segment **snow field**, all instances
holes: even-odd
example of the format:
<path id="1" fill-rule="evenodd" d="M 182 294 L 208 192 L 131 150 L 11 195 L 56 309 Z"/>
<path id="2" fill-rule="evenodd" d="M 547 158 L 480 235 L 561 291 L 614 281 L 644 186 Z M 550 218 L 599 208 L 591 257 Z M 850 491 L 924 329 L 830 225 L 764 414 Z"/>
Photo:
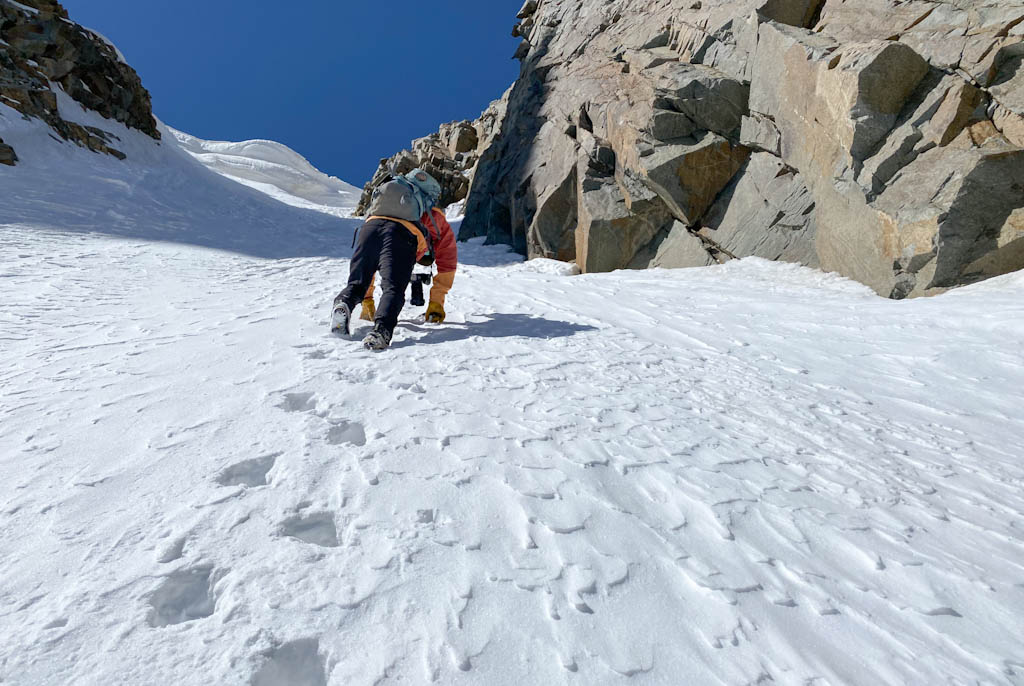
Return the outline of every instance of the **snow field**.
<path id="1" fill-rule="evenodd" d="M 353 222 L 283 205 L 210 172 L 166 139 L 160 149 L 121 131 L 134 155 L 124 164 L 40 139 L 32 126 L 0 118 L 0 132 L 26 162 L 0 174 L 0 188 L 16 189 L 0 207 L 0 363 L 0 682 L 15 684 L 530 684 L 1024 684 L 1023 396 L 1024 275 L 1011 275 L 930 300 L 891 303 L 847 281 L 795 266 L 749 260 L 709 269 L 570 276 L 562 264 L 520 261 L 501 248 L 461 243 L 461 262 L 444 327 L 423 326 L 407 308 L 392 350 L 378 355 L 326 332 L 330 301 L 344 283 Z"/>
<path id="2" fill-rule="evenodd" d="M 296 152 L 279 143 L 263 140 L 254 140 L 237 143 L 205 141 L 176 130 L 168 129 L 178 144 L 211 170 L 264 193 L 286 204 L 325 212 L 341 217 L 348 217 L 359 200 L 362 190 L 319 171 Z"/>

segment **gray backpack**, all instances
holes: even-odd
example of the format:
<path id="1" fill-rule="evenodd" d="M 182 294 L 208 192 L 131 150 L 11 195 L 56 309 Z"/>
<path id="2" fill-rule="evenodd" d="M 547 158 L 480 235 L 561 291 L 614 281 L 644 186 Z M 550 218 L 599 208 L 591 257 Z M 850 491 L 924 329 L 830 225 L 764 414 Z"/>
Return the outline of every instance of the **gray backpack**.
<path id="1" fill-rule="evenodd" d="M 369 206 L 369 215 L 374 216 L 390 217 L 415 222 L 419 220 L 425 211 L 429 210 L 428 200 L 417 187 L 402 176 L 395 175 L 393 179 L 377 187 L 372 194 Z"/>
<path id="2" fill-rule="evenodd" d="M 434 232 L 441 235 L 431 216 L 431 210 L 441 194 L 440 184 L 430 175 L 421 169 L 417 168 L 405 175 L 399 175 L 394 168 L 391 172 L 392 179 L 376 188 L 372 194 L 368 209 L 369 216 L 387 217 L 409 221 L 421 232 L 426 240 L 428 248 L 426 253 L 419 261 L 420 265 L 429 266 L 434 263 L 434 248 L 432 232 L 420 223 L 421 217 L 426 216 L 428 223 L 434 228 Z M 358 234 L 358 229 L 353 238 L 353 247 L 355 246 Z"/>

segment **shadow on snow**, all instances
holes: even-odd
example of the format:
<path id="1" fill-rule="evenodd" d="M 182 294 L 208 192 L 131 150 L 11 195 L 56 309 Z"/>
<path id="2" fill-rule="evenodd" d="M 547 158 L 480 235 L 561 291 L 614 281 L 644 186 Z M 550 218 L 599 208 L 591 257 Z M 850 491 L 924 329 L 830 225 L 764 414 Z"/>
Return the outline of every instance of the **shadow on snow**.
<path id="1" fill-rule="evenodd" d="M 448 323 L 438 328 L 427 325 L 416 325 L 400 324 L 404 328 L 409 328 L 426 333 L 422 337 L 397 341 L 393 344 L 393 348 L 427 344 L 440 344 L 473 338 L 511 338 L 550 339 L 570 337 L 580 333 L 597 331 L 596 327 L 562 321 L 546 319 L 525 314 L 507 313 L 485 314 L 485 320 L 461 323 Z"/>

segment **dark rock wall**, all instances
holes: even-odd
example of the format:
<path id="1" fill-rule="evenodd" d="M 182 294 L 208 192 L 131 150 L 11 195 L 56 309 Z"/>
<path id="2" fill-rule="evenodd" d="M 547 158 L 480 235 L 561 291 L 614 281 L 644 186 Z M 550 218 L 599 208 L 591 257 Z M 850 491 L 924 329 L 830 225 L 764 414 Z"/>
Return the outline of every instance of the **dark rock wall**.
<path id="1" fill-rule="evenodd" d="M 53 88 L 58 86 L 83 106 L 159 140 L 160 136 L 151 107 L 151 99 L 134 70 L 120 60 L 114 48 L 98 36 L 69 20 L 65 9 L 54 0 L 26 0 L 17 4 L 4 0 L 0 0 L 0 101 L 29 117 L 35 117 L 47 122 L 62 139 L 73 141 L 95 151 L 122 157 L 111 134 L 98 129 L 65 121 L 61 115 Z M 5 159 L 4 146 L 0 146 L 0 163 Z M 17 158 L 12 152 L 9 157 L 12 164 Z"/>

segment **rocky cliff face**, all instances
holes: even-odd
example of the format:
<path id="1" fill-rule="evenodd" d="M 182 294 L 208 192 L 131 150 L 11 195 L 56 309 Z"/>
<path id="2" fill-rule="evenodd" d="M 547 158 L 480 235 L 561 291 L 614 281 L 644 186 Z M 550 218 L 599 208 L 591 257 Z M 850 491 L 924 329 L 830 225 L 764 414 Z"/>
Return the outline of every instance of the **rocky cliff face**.
<path id="1" fill-rule="evenodd" d="M 468 194 L 475 169 L 482 153 L 490 147 L 505 115 L 506 97 L 496 101 L 475 121 L 452 122 L 442 125 L 438 132 L 413 141 L 410 149 L 401 151 L 389 158 L 382 159 L 372 179 L 366 184 L 355 213 L 357 217 L 365 215 L 374 189 L 389 178 L 393 169 L 398 173 L 403 174 L 421 167 L 441 182 L 442 190 L 440 204 L 444 207 L 464 200 Z"/>
<path id="2" fill-rule="evenodd" d="M 1024 267 L 1024 3 L 1010 0 L 528 0 L 519 14 L 521 76 L 506 97 L 507 113 L 475 168 L 461 238 L 480 236 L 512 244 L 529 255 L 576 261 L 585 272 L 651 266 L 697 266 L 750 255 L 802 263 L 855 278 L 889 297 L 918 296 Z"/>
<path id="3" fill-rule="evenodd" d="M 61 116 L 56 89 L 60 89 L 83 106 L 128 126 L 137 129 L 158 140 L 160 136 L 152 111 L 149 93 L 144 89 L 136 72 L 122 61 L 114 48 L 98 36 L 69 20 L 66 10 L 55 0 L 0 0 L 0 102 L 27 116 L 42 119 L 62 138 L 97 151 L 124 157 L 116 148 L 116 141 L 111 134 L 94 127 L 86 127 L 67 121 Z M 17 154 L 0 139 L 0 164 L 17 163 Z"/>

